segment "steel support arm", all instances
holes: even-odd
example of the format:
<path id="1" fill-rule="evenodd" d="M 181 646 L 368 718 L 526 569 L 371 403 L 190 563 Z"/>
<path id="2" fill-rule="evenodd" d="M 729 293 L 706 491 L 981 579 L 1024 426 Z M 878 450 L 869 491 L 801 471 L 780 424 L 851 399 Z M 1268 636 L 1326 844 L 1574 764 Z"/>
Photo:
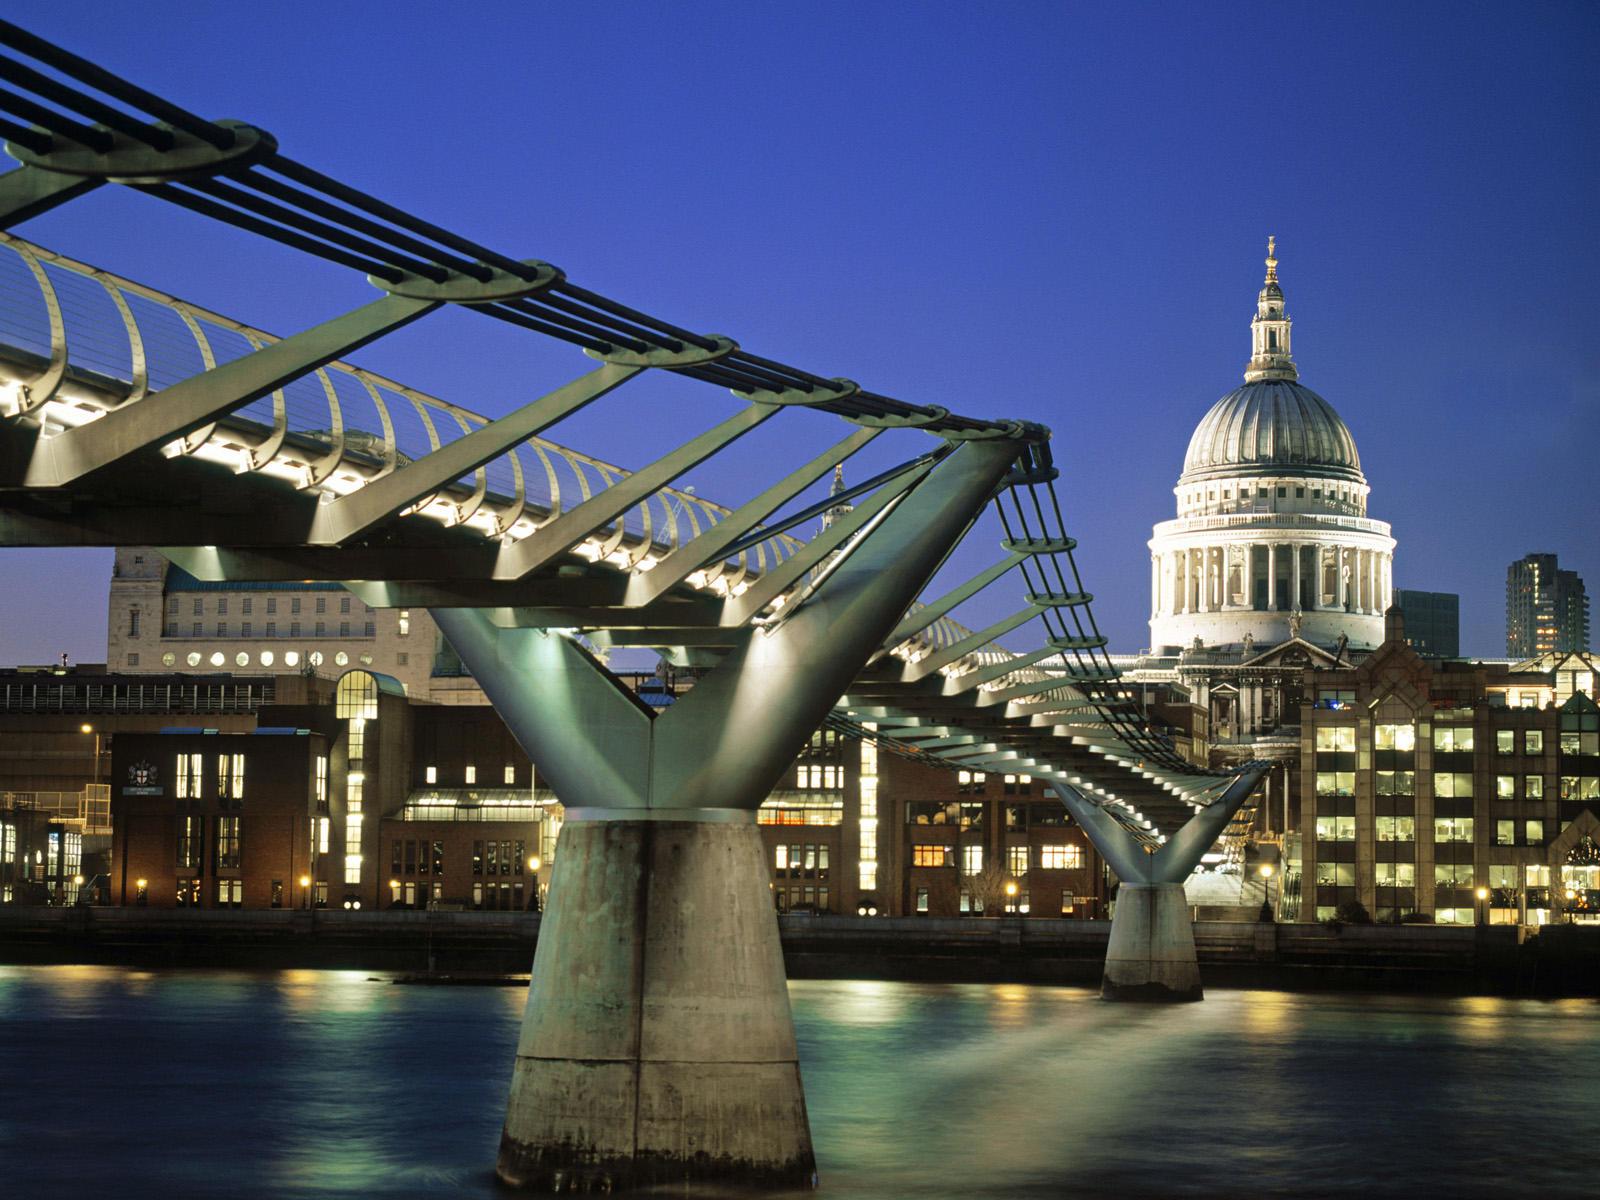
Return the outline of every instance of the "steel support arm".
<path id="1" fill-rule="evenodd" d="M 585 538 L 619 518 L 673 480 L 781 411 L 779 406 L 752 404 L 646 467 L 623 478 L 520 541 L 503 545 L 495 570 L 496 579 L 521 579 L 582 542 Z"/>
<path id="2" fill-rule="evenodd" d="M 430 313 L 443 302 L 388 295 L 325 323 L 173 385 L 134 404 L 122 406 L 95 420 L 39 442 L 27 471 L 26 486 L 60 487 L 122 458 L 184 436 L 318 368 Z"/>
<path id="3" fill-rule="evenodd" d="M 547 631 L 497 628 L 485 611 L 472 609 L 433 609 L 430 613 L 517 739 L 567 807 L 644 807 L 648 806 L 651 717 L 648 710 L 594 659 L 562 634 Z"/>
<path id="4" fill-rule="evenodd" d="M 909 638 L 922 631 L 1013 569 L 1029 556 L 1022 553 L 1014 552 L 942 596 L 908 614 L 884 642 L 883 649 L 891 650 Z"/>
<path id="5" fill-rule="evenodd" d="M 716 796 L 718 803 L 749 805 L 764 798 L 937 568 L 985 505 L 1019 452 L 1010 439 L 965 442 L 908 493 L 793 615 L 776 628 L 760 631 L 656 719 L 662 731 L 678 735 L 657 741 L 653 780 L 658 805 L 696 805 Z"/>
<path id="6" fill-rule="evenodd" d="M 314 545 L 333 545 L 343 542 L 418 502 L 465 474 L 471 472 L 612 391 L 645 370 L 643 366 L 608 363 L 507 416 L 491 422 L 421 458 L 319 508 L 308 540 Z"/>
<path id="7" fill-rule="evenodd" d="M 886 483 L 879 491 L 813 538 L 786 560 L 769 569 L 742 595 L 728 600 L 725 624 L 745 624 L 842 546 L 927 476 L 931 468 L 927 466 L 908 467 L 906 473 Z"/>
<path id="8" fill-rule="evenodd" d="M 1159 883 L 1180 883 L 1189 876 L 1266 774 L 1270 766 L 1260 763 L 1253 763 L 1246 766 L 1218 797 L 1199 811 L 1178 830 L 1156 854 L 1152 862 L 1152 881 Z"/>
<path id="9" fill-rule="evenodd" d="M 1040 606 L 1030 605 L 1015 613 L 942 649 L 932 652 L 908 667 L 903 676 L 906 681 L 914 683 L 923 679 L 992 643 L 995 639 L 1035 618 L 1046 609 Z"/>
<path id="10" fill-rule="evenodd" d="M 682 582 L 708 562 L 713 562 L 752 531 L 758 523 L 885 431 L 881 427 L 858 430 L 730 514 L 707 531 L 682 544 L 648 571 L 634 574 L 630 579 L 627 601 L 630 605 L 645 605 Z"/>
<path id="11" fill-rule="evenodd" d="M 96 178 L 70 175 L 29 165 L 0 174 L 0 228 L 8 228 L 46 212 L 100 186 L 105 180 Z"/>
<path id="12" fill-rule="evenodd" d="M 1098 851 L 1121 881 L 1132 883 L 1152 883 L 1151 857 L 1142 844 L 1127 828 L 1110 815 L 1104 806 L 1087 797 L 1073 785 L 1059 781 L 1051 781 L 1050 786 L 1057 794 L 1073 818 L 1085 831 Z"/>

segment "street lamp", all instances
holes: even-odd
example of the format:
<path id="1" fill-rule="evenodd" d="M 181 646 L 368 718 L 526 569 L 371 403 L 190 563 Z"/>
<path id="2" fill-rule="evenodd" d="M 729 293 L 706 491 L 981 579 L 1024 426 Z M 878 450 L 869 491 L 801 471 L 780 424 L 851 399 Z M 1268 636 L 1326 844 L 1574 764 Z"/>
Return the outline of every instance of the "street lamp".
<path id="1" fill-rule="evenodd" d="M 1479 886 L 1476 890 L 1476 895 L 1478 902 L 1478 923 L 1481 925 L 1485 923 L 1486 909 L 1486 902 L 1489 897 L 1489 891 L 1487 887 Z"/>
<path id="2" fill-rule="evenodd" d="M 303 891 L 303 901 L 302 908 L 310 909 L 310 893 L 311 879 L 309 875 L 302 875 L 299 879 L 299 883 Z"/>
<path id="3" fill-rule="evenodd" d="M 1567 924 L 1574 923 L 1573 910 L 1577 895 L 1576 888 L 1568 887 L 1565 891 Z"/>
<path id="4" fill-rule="evenodd" d="M 87 735 L 94 734 L 94 753 L 92 777 L 92 782 L 98 786 L 99 780 L 101 753 L 102 745 L 100 732 L 90 723 L 82 723 L 80 727 L 80 733 Z"/>
<path id="5" fill-rule="evenodd" d="M 1263 918 L 1270 918 L 1272 914 L 1270 891 L 1271 879 L 1275 871 L 1274 865 L 1266 863 L 1257 868 L 1263 881 Z"/>
<path id="6" fill-rule="evenodd" d="M 1013 880 L 1007 880 L 1004 886 L 1004 891 L 1008 901 L 1007 910 L 1015 912 L 1015 899 L 1018 893 L 1018 884 Z"/>

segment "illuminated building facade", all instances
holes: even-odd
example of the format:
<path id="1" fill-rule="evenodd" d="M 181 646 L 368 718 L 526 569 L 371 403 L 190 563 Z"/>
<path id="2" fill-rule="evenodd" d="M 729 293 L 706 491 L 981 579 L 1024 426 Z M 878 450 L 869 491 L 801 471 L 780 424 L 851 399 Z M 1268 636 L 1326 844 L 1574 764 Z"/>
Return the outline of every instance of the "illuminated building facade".
<path id="1" fill-rule="evenodd" d="M 1416 919 L 1450 924 L 1600 921 L 1600 709 L 1595 702 L 1600 673 L 1587 655 L 1569 655 L 1508 666 L 1425 660 L 1406 642 L 1403 615 L 1393 609 L 1385 643 L 1357 667 L 1308 673 L 1301 719 L 1301 853 L 1285 889 L 1285 916 L 1306 920 L 1333 918 L 1347 904 L 1358 903 L 1377 920 Z"/>
<path id="2" fill-rule="evenodd" d="M 1514 658 L 1526 658 L 1551 652 L 1585 651 L 1589 645 L 1589 604 L 1583 580 L 1573 571 L 1560 569 L 1556 554 L 1535 553 L 1511 563 L 1507 571 L 1507 655 Z"/>

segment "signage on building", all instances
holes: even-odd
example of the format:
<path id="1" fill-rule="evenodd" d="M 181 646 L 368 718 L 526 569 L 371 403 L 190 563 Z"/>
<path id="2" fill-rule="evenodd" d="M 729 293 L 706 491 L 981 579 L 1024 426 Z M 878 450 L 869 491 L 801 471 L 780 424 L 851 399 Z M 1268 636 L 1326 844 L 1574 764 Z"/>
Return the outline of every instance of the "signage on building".
<path id="1" fill-rule="evenodd" d="M 164 795 L 164 787 L 159 783 L 158 768 L 148 761 L 141 761 L 129 766 L 127 783 L 122 789 L 122 795 L 155 796 Z"/>

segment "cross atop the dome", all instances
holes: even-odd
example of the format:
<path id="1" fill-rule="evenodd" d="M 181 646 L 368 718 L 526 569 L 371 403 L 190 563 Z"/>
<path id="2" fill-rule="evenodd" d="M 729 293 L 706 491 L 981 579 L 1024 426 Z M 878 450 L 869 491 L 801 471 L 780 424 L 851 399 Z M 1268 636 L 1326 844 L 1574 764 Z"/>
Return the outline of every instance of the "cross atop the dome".
<path id="1" fill-rule="evenodd" d="M 1271 283 L 1277 281 L 1277 260 L 1275 256 L 1275 237 L 1269 234 L 1268 245 L 1268 253 L 1265 263 L 1267 269 L 1266 282 Z"/>

